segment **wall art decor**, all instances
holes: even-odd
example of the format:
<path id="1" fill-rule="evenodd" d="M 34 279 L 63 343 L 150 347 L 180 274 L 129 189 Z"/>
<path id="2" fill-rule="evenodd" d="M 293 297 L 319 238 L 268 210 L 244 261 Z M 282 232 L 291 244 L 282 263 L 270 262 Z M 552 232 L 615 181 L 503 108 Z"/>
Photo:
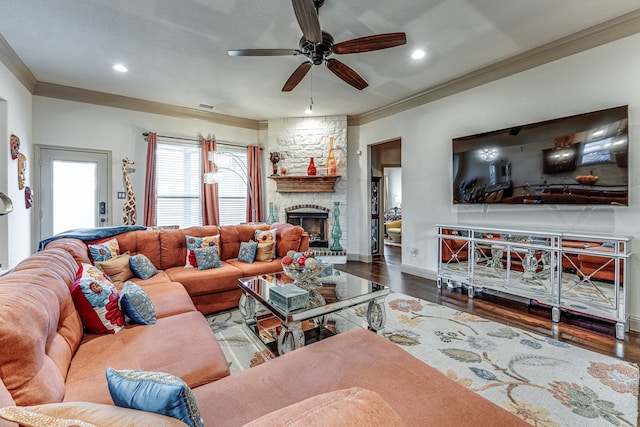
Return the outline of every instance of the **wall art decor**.
<path id="1" fill-rule="evenodd" d="M 28 209 L 32 207 L 33 205 L 33 193 L 30 187 L 29 186 L 25 186 L 24 190 L 25 190 L 24 194 L 25 200 L 25 208 Z"/>
<path id="2" fill-rule="evenodd" d="M 26 172 L 26 168 L 27 160 L 25 155 L 21 153 L 18 153 L 18 187 L 20 190 L 24 189 L 26 178 L 25 174 Z"/>
<path id="3" fill-rule="evenodd" d="M 14 160 L 18 158 L 19 151 L 20 147 L 20 138 L 13 134 L 10 137 L 10 146 L 11 158 Z"/>

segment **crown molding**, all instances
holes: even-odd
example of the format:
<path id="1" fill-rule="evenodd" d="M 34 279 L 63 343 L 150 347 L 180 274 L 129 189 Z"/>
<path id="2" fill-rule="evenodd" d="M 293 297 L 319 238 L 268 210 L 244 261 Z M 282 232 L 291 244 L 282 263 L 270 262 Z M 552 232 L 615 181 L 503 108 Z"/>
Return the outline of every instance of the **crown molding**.
<path id="1" fill-rule="evenodd" d="M 34 89 L 37 83 L 37 79 L 11 46 L 9 44 L 5 38 L 0 33 L 0 60 L 28 91 L 33 94 Z"/>
<path id="2" fill-rule="evenodd" d="M 67 86 L 43 82 L 36 83 L 33 95 L 47 97 L 124 109 L 181 118 L 205 120 L 219 124 L 255 130 L 259 130 L 259 121 L 245 118 L 217 113 L 146 100 Z"/>
<path id="3" fill-rule="evenodd" d="M 360 125 L 378 120 L 482 85 L 528 70 L 583 51 L 587 50 L 636 34 L 640 33 L 640 8 L 626 14 L 522 53 L 511 57 L 434 86 L 412 96 L 377 109 L 359 115 L 355 121 Z"/>

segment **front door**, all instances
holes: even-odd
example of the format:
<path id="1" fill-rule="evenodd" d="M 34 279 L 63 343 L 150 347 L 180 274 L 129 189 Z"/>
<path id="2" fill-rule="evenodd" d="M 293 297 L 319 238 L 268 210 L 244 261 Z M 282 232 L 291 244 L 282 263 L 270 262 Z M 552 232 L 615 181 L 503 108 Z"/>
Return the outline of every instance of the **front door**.
<path id="1" fill-rule="evenodd" d="M 111 225 L 111 218 L 108 200 L 110 177 L 109 169 L 110 161 L 110 152 L 68 148 L 45 147 L 39 146 L 37 150 L 39 155 L 39 191 L 35 194 L 39 202 L 40 211 L 38 220 L 40 240 L 67 230 L 79 228 L 90 228 Z"/>

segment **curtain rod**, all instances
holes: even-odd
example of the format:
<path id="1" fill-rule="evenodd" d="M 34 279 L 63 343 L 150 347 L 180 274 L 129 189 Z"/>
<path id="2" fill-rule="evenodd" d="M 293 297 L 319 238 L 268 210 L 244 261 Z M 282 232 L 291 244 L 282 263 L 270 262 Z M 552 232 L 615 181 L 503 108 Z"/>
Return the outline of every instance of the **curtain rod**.
<path id="1" fill-rule="evenodd" d="M 177 137 L 162 135 L 156 135 L 157 138 L 172 139 L 177 140 L 197 142 L 201 141 L 200 139 Z M 219 140 L 215 139 L 217 145 L 227 146 L 242 147 L 246 147 L 248 146 L 243 144 Z M 141 134 L 146 138 L 149 134 L 147 131 Z M 264 148 L 259 147 L 261 151 Z"/>

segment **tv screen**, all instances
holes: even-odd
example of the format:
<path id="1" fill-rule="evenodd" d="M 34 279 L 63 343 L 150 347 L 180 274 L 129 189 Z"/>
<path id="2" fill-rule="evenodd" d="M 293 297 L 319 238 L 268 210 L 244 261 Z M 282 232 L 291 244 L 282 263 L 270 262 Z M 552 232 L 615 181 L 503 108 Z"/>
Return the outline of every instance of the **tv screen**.
<path id="1" fill-rule="evenodd" d="M 506 204 L 591 204 L 628 205 L 628 106 L 613 108 L 457 138 L 452 140 L 453 162 L 453 204 L 467 204 L 499 203 Z"/>

